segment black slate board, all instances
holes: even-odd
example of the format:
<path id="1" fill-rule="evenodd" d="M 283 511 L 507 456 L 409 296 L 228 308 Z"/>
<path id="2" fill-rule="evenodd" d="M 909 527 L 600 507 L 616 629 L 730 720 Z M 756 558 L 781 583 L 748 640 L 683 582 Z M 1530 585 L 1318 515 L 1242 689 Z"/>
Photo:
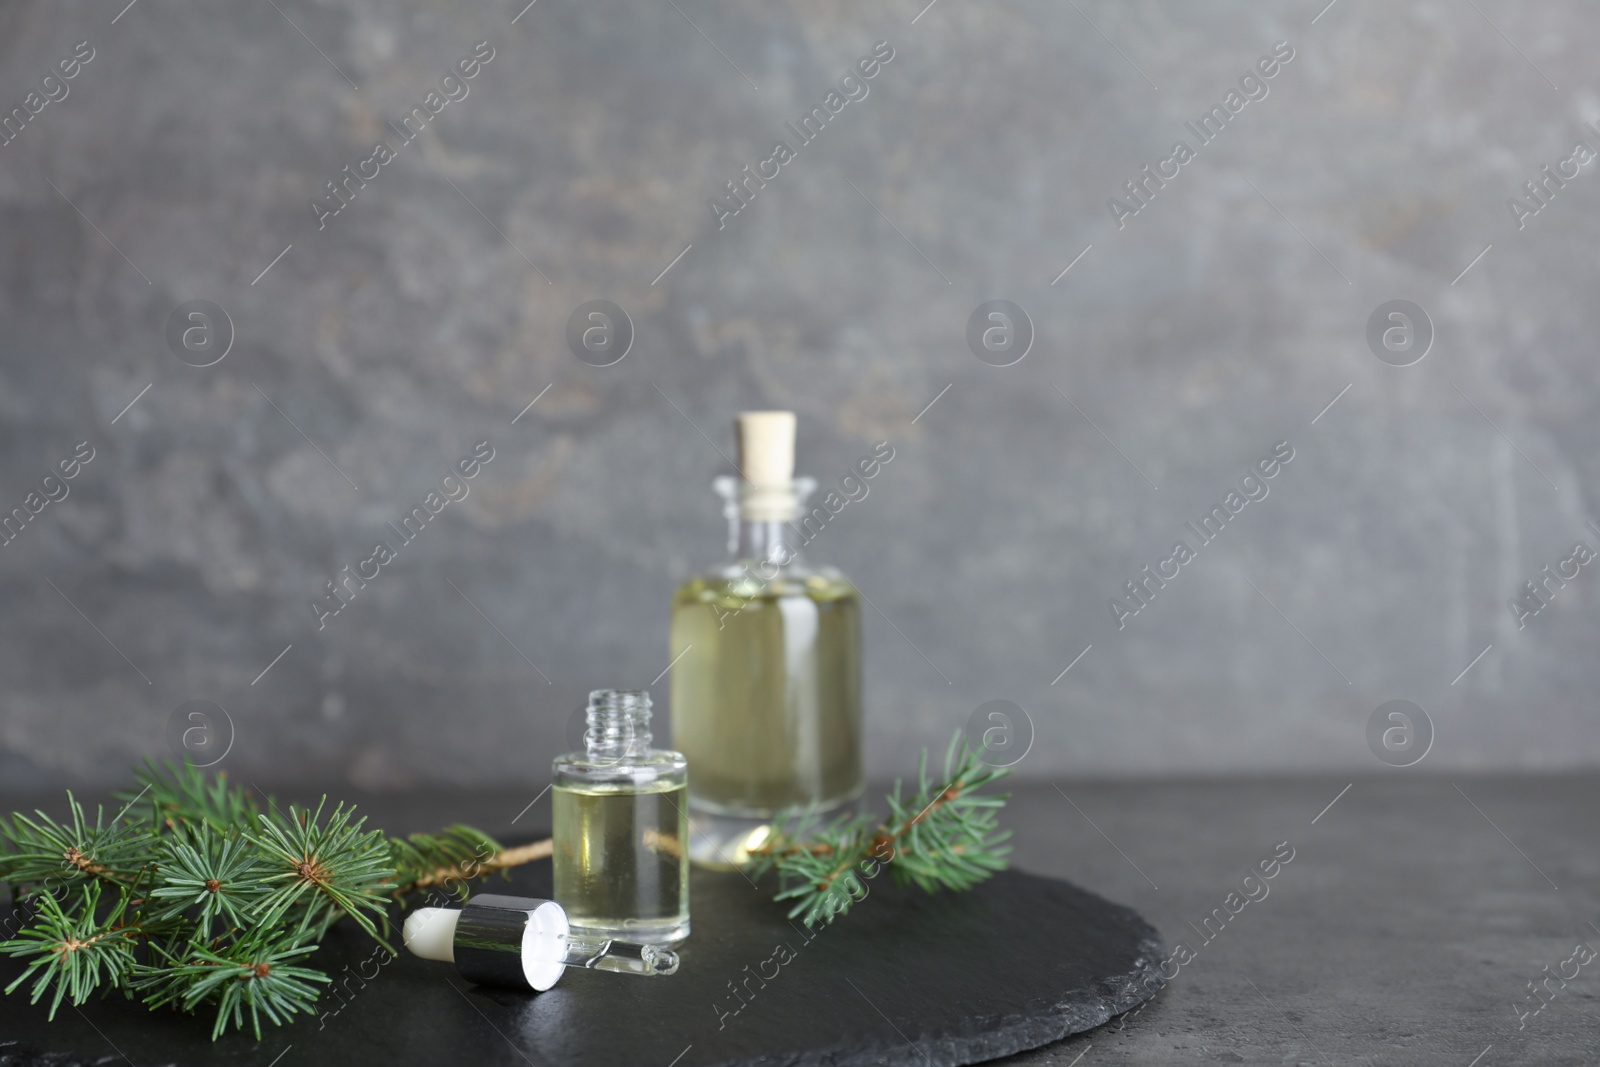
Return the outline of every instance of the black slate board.
<path id="1" fill-rule="evenodd" d="M 92 1001 L 79 1011 L 64 1004 L 54 1023 L 47 1023 L 45 1005 L 28 1006 L 25 987 L 0 1000 L 0 1067 L 75 1067 L 129 1062 L 136 1067 L 440 1064 L 527 1065 L 816 1065 L 897 1064 L 948 1067 L 1001 1057 L 1098 1026 L 1143 1001 L 1161 954 L 1155 930 L 1135 913 L 1067 883 L 1011 871 L 967 893 L 930 896 L 893 887 L 885 874 L 871 883 L 869 900 L 810 939 L 771 902 L 771 886 L 755 887 L 740 875 L 695 871 L 692 887 L 693 936 L 682 948 L 682 969 L 672 978 L 651 979 L 569 969 L 555 989 L 536 996 L 469 986 L 449 966 L 405 957 L 388 961 L 346 923 L 332 933 L 314 962 L 333 974 L 340 994 L 324 994 L 320 1019 L 303 1016 L 289 1028 L 264 1027 L 262 1042 L 233 1032 L 213 1045 L 206 1020 L 152 1011 L 118 997 Z M 516 870 L 511 881 L 491 880 L 487 891 L 548 897 L 550 868 L 545 862 Z M 0 961 L 0 988 L 20 972 L 19 961 Z"/>

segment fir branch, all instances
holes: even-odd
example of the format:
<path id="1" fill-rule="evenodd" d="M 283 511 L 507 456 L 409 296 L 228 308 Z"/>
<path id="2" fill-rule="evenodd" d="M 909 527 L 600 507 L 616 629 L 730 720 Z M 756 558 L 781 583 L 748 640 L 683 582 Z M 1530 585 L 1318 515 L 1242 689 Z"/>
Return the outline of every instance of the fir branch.
<path id="1" fill-rule="evenodd" d="M 201 941 L 211 938 L 213 922 L 221 918 L 230 927 L 248 926 L 248 914 L 267 893 L 259 878 L 260 866 L 248 839 L 234 832 L 223 833 L 202 822 L 184 834 L 171 836 L 164 840 L 159 867 L 159 885 L 148 894 L 153 904 L 167 905 L 156 913 L 157 920 L 172 920 L 184 915 L 191 908 L 197 909 L 195 934 Z"/>
<path id="2" fill-rule="evenodd" d="M 69 897 L 78 907 L 66 909 L 51 893 L 39 894 L 35 920 L 10 941 L 0 942 L 0 954 L 34 959 L 5 990 L 8 995 L 38 971 L 38 976 L 32 987 L 30 1003 L 37 1003 L 53 986 L 54 990 L 49 1016 L 53 1020 L 62 1000 L 68 997 L 73 1005 L 82 1005 L 103 982 L 116 986 L 135 966 L 133 949 L 136 930 L 121 923 L 130 897 L 120 889 L 118 901 L 104 921 L 96 919 L 103 883 L 92 881 Z"/>
<path id="3" fill-rule="evenodd" d="M 68 817 L 60 822 L 41 812 L 0 819 L 0 881 L 9 885 L 24 926 L 9 940 L 0 939 L 0 953 L 30 961 L 7 993 L 31 981 L 32 1000 L 50 997 L 52 1019 L 64 999 L 79 1005 L 96 990 L 120 990 L 148 1005 L 190 1012 L 214 1007 L 213 1037 L 247 1025 L 259 1039 L 262 1020 L 281 1025 L 314 1008 L 320 987 L 331 979 L 307 960 L 331 926 L 346 915 L 377 940 L 391 895 L 440 886 L 458 890 L 474 878 L 549 855 L 549 841 L 507 850 L 487 835 L 463 825 L 397 839 L 369 830 L 346 805 L 281 812 L 269 797 L 265 815 L 246 790 L 185 763 L 147 764 L 136 772 L 140 788 L 119 795 L 124 805 L 108 821 L 101 809 L 91 821 L 78 801 L 68 793 Z"/>
<path id="4" fill-rule="evenodd" d="M 890 814 L 882 821 L 860 816 L 843 818 L 818 828 L 810 812 L 776 819 L 764 840 L 748 850 L 747 869 L 754 875 L 775 869 L 781 881 L 777 901 L 795 901 L 788 915 L 807 924 L 830 923 L 869 893 L 866 883 L 886 866 L 897 885 L 914 884 L 925 891 L 969 889 L 1007 866 L 1009 832 L 998 828 L 998 812 L 1005 802 L 1004 796 L 978 795 L 979 790 L 1007 774 L 1007 769 L 987 766 L 957 732 L 947 750 L 943 772 L 936 782 L 929 779 L 926 750 L 920 756 L 917 792 L 903 799 L 900 781 L 886 801 Z"/>
<path id="5" fill-rule="evenodd" d="M 390 840 L 390 861 L 395 870 L 395 897 L 436 885 L 455 884 L 461 894 L 465 893 L 465 881 L 488 871 L 487 865 L 503 850 L 493 838 L 471 827 L 455 824 L 436 834 L 416 834 Z"/>
<path id="6" fill-rule="evenodd" d="M 37 885 L 54 880 L 72 884 L 94 881 L 130 886 L 144 865 L 142 856 L 144 832 L 134 823 L 113 819 L 107 824 L 103 808 L 97 808 L 93 826 L 89 824 L 83 806 L 68 792 L 69 822 L 64 824 L 37 810 L 34 818 L 18 813 L 9 820 L 0 817 L 0 837 L 10 848 L 0 855 L 0 880 L 15 885 Z"/>
<path id="7" fill-rule="evenodd" d="M 256 826 L 259 810 L 255 801 L 247 792 L 229 784 L 225 771 L 210 778 L 186 758 L 181 764 L 168 761 L 158 765 L 151 760 L 134 772 L 143 789 L 117 794 L 118 798 L 132 805 L 142 800 L 150 806 L 150 818 L 172 830 L 187 823 L 203 822 L 219 830 L 249 831 Z"/>
<path id="8" fill-rule="evenodd" d="M 159 946 L 153 952 L 165 962 L 158 966 L 139 966 L 131 987 L 146 993 L 145 1002 L 153 1009 L 170 1003 L 190 1012 L 206 1002 L 218 1007 L 212 1033 L 213 1041 L 231 1025 L 243 1029 L 244 1012 L 248 1010 L 255 1039 L 261 1039 L 261 1014 L 280 1027 L 298 1013 L 313 1014 L 319 991 L 313 983 L 329 984 L 330 978 L 321 971 L 293 963 L 319 947 L 292 934 L 286 936 L 260 926 L 249 935 L 217 951 L 202 945 L 190 945 L 184 955 Z"/>
<path id="9" fill-rule="evenodd" d="M 385 919 L 385 894 L 394 888 L 390 845 L 381 831 L 362 832 L 365 818 L 352 820 L 355 810 L 338 803 L 323 823 L 324 797 L 313 814 L 291 805 L 286 819 L 276 810 L 259 816 L 259 832 L 248 837 L 262 852 L 267 883 L 280 883 L 254 908 L 256 923 L 267 926 L 277 923 L 298 904 L 306 905 L 301 928 L 309 928 L 326 912 L 342 912 L 350 916 L 371 937 L 383 944 L 375 920 Z"/>

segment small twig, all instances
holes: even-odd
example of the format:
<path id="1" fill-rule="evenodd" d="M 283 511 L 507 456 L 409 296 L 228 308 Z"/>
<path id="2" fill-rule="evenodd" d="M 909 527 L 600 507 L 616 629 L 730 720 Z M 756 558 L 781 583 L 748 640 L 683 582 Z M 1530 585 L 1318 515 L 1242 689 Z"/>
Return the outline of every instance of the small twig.
<path id="1" fill-rule="evenodd" d="M 552 838 L 507 849 L 484 861 L 469 860 L 462 863 L 437 868 L 407 885 L 396 890 L 397 894 L 424 889 L 450 881 L 461 881 L 550 857 L 554 848 Z"/>
<path id="2" fill-rule="evenodd" d="M 486 870 L 501 870 L 550 857 L 553 851 L 553 839 L 546 839 L 502 851 L 483 865 Z"/>
<path id="3" fill-rule="evenodd" d="M 878 851 L 883 845 L 891 845 L 934 811 L 963 794 L 955 785 L 949 785 L 942 791 L 937 798 L 914 817 L 892 832 L 888 832 L 887 824 L 881 825 L 867 846 L 867 851 Z M 750 856 L 781 856 L 808 853 L 812 855 L 828 855 L 834 852 L 833 846 L 824 842 L 802 843 L 790 843 L 781 849 L 776 849 L 772 840 L 747 851 Z"/>
<path id="4" fill-rule="evenodd" d="M 782 849 L 775 849 L 773 839 L 760 846 L 746 850 L 749 856 L 786 856 L 804 853 L 815 855 L 830 855 L 835 851 L 832 845 L 823 842 L 801 843 L 790 843 Z"/>
<path id="5" fill-rule="evenodd" d="M 916 815 L 891 831 L 886 823 L 880 826 L 863 850 L 868 855 L 879 855 L 887 847 L 892 847 L 897 841 L 939 808 L 961 796 L 962 792 L 953 782 L 943 788 L 935 798 Z M 780 850 L 775 850 L 770 842 L 749 851 L 750 856 L 781 856 L 808 853 L 812 855 L 830 855 L 836 850 L 826 843 L 791 844 Z M 850 856 L 816 883 L 816 890 L 824 892 L 831 888 L 833 882 L 849 870 L 860 857 L 859 853 Z M 959 845 L 951 851 L 962 852 Z"/>
<path id="6" fill-rule="evenodd" d="M 957 732 L 946 753 L 943 775 L 930 778 L 924 750 L 913 793 L 903 799 L 900 784 L 887 799 L 888 813 L 884 818 L 844 817 L 819 826 L 807 812 L 793 826 L 782 816 L 768 829 L 770 837 L 750 847 L 747 866 L 757 874 L 776 870 L 780 885 L 775 901 L 794 901 L 789 917 L 804 915 L 806 924 L 830 923 L 866 895 L 865 884 L 888 868 L 896 885 L 914 884 L 927 891 L 968 889 L 1006 867 L 1007 833 L 997 828 L 995 812 L 1005 801 L 1004 796 L 980 797 L 980 790 L 1007 773 L 1007 769 L 987 766 Z"/>
<path id="7" fill-rule="evenodd" d="M 869 855 L 880 855 L 885 847 L 891 847 L 903 836 L 909 832 L 935 810 L 961 796 L 961 791 L 953 782 L 948 785 L 926 806 L 915 816 L 890 833 L 885 832 L 886 827 L 882 827 L 875 833 L 866 850 Z M 849 870 L 858 857 L 851 857 L 849 861 L 832 871 L 818 887 L 821 891 L 829 889 L 837 878 Z"/>

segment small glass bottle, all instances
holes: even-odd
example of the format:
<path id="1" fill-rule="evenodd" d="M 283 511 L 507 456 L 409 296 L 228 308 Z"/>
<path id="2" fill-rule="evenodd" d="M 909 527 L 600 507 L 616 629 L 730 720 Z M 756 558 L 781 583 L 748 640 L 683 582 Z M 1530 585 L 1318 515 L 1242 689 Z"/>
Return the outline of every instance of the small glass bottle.
<path id="1" fill-rule="evenodd" d="M 723 498 L 729 531 L 729 562 L 681 584 L 673 600 L 670 637 L 672 657 L 671 702 L 674 742 L 695 768 L 688 798 L 691 816 L 690 858 L 699 865 L 725 867 L 742 863 L 749 836 L 786 808 L 811 806 L 822 816 L 852 803 L 863 793 L 859 597 L 852 583 L 834 567 L 810 567 L 798 553 L 809 526 L 794 527 L 816 482 L 793 476 L 794 414 L 787 412 L 746 412 L 737 417 L 740 478 L 718 477 L 712 485 Z"/>
<path id="2" fill-rule="evenodd" d="M 617 938 L 648 945 L 670 945 L 684 940 L 690 932 L 689 869 L 684 846 L 687 839 L 686 760 L 680 753 L 651 748 L 651 699 L 646 691 L 595 690 L 589 694 L 585 751 L 566 754 L 554 760 L 552 790 L 554 899 L 564 907 L 575 936 Z"/>

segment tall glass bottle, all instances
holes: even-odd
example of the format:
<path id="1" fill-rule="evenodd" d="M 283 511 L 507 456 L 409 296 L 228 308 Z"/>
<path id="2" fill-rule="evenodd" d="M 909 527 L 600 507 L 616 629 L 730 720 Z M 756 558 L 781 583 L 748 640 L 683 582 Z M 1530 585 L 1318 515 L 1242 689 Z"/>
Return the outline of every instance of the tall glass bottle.
<path id="1" fill-rule="evenodd" d="M 694 768 L 689 788 L 691 860 L 706 866 L 731 866 L 744 860 L 743 842 L 785 808 L 811 806 L 823 814 L 852 803 L 862 792 L 859 596 L 850 581 L 836 568 L 812 566 L 800 556 L 795 522 L 816 482 L 793 477 L 794 415 L 788 412 L 749 412 L 737 417 L 741 477 L 719 477 L 712 486 L 722 496 L 730 530 L 728 562 L 681 584 L 673 600 L 671 626 L 671 702 L 674 743 Z"/>
<path id="2" fill-rule="evenodd" d="M 589 696 L 585 750 L 561 756 L 553 763 L 552 816 L 554 899 L 565 909 L 572 931 L 579 937 L 612 938 L 650 945 L 670 945 L 687 938 L 690 929 L 688 864 L 682 847 L 687 836 L 686 763 L 680 753 L 652 748 L 650 696 L 644 691 L 595 690 Z"/>

